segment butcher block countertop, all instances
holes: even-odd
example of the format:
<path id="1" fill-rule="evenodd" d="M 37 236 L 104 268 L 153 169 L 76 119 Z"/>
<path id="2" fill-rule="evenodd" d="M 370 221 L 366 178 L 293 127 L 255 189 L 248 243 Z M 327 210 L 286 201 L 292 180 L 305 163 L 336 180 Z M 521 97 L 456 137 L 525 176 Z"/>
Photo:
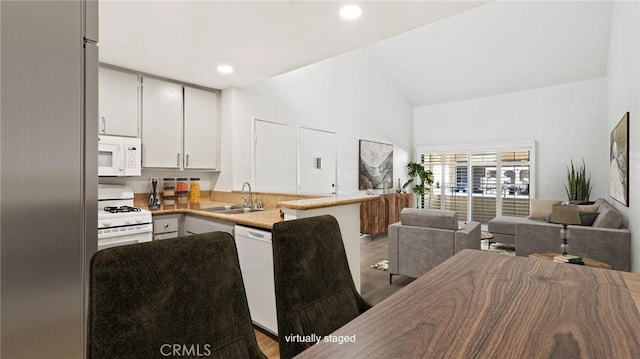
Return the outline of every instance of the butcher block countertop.
<path id="1" fill-rule="evenodd" d="M 151 213 L 155 216 L 169 214 L 187 214 L 226 221 L 264 229 L 271 230 L 274 224 L 283 220 L 280 215 L 280 208 L 299 210 L 305 210 L 353 204 L 378 199 L 378 195 L 337 195 L 313 198 L 309 195 L 253 193 L 264 200 L 265 206 L 264 210 L 254 212 L 234 214 L 227 214 L 205 211 L 201 209 L 230 205 L 237 206 L 240 201 L 240 193 L 232 192 L 225 193 L 217 192 L 202 198 L 198 208 L 166 209 L 162 208 Z M 136 194 L 137 200 L 136 205 L 143 208 L 148 207 L 144 204 L 149 194 Z"/>
<path id="2" fill-rule="evenodd" d="M 376 195 L 336 195 L 334 196 L 316 198 L 312 198 L 288 201 L 279 202 L 277 207 L 301 210 L 306 210 L 352 204 L 356 204 L 380 198 Z"/>
<path id="3" fill-rule="evenodd" d="M 208 218 L 216 219 L 259 228 L 271 230 L 274 223 L 281 221 L 280 212 L 278 209 L 268 208 L 260 211 L 236 214 L 226 214 L 204 211 L 204 208 L 218 207 L 228 205 L 235 205 L 231 203 L 218 202 L 207 200 L 202 200 L 199 207 L 200 208 L 177 209 L 163 209 L 151 212 L 154 215 L 177 214 L 186 214 L 195 215 Z"/>

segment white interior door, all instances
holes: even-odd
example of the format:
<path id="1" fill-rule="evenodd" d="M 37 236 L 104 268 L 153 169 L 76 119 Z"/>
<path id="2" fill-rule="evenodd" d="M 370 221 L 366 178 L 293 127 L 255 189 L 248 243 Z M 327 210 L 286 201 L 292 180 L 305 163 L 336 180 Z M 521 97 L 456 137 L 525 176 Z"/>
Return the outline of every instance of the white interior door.
<path id="1" fill-rule="evenodd" d="M 300 193 L 329 194 L 336 193 L 336 157 L 337 149 L 336 134 L 332 132 L 300 127 L 298 133 L 298 189 Z"/>
<path id="2" fill-rule="evenodd" d="M 290 170 L 289 162 L 290 154 L 290 138 L 288 125 L 255 119 L 254 122 L 254 178 L 253 189 L 261 191 L 285 192 L 290 190 L 289 186 Z"/>

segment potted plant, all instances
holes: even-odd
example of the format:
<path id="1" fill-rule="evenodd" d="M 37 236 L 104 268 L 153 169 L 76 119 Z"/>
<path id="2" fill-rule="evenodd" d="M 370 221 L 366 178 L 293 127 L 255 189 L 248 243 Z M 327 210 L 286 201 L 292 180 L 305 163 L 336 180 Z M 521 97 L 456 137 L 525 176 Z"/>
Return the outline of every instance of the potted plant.
<path id="1" fill-rule="evenodd" d="M 428 193 L 433 182 L 433 174 L 430 170 L 426 170 L 422 164 L 417 163 L 413 162 L 409 162 L 407 166 L 408 172 L 409 177 L 412 177 L 403 185 L 403 189 L 404 189 L 415 180 L 416 177 L 419 178 L 419 184 L 414 184 L 413 188 L 413 192 L 418 196 L 417 208 L 422 208 L 422 200 L 424 196 Z"/>
<path id="2" fill-rule="evenodd" d="M 576 167 L 571 159 L 571 166 L 567 168 L 567 184 L 565 187 L 569 202 L 588 202 L 592 187 L 590 180 L 590 176 L 586 175 L 586 167 L 583 159 L 583 164 Z"/>

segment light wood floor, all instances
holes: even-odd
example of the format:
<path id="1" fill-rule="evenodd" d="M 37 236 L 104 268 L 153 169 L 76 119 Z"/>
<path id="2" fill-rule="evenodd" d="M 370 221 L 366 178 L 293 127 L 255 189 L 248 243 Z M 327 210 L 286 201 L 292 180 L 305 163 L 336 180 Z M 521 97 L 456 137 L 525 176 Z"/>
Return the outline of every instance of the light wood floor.
<path id="1" fill-rule="evenodd" d="M 371 239 L 370 235 L 360 237 L 361 259 L 361 294 L 370 304 L 375 305 L 401 288 L 415 279 L 402 276 L 394 276 L 392 285 L 389 284 L 389 272 L 370 268 L 370 266 L 377 263 L 382 260 L 387 259 L 387 234 L 380 234 Z M 257 342 L 260 348 L 269 359 L 279 359 L 279 350 L 278 341 L 258 330 L 255 330 Z"/>
<path id="2" fill-rule="evenodd" d="M 255 335 L 256 335 L 256 339 L 261 351 L 270 359 L 280 359 L 279 350 L 279 346 L 278 341 L 258 330 L 254 329 Z"/>

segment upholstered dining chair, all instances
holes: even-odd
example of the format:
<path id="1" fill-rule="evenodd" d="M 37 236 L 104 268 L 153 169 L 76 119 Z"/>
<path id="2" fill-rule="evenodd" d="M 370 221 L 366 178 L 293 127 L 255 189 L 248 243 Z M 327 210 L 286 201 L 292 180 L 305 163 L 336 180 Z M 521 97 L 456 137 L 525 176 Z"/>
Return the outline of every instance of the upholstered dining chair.
<path id="1" fill-rule="evenodd" d="M 88 355 L 89 359 L 188 357 L 236 358 L 266 358 L 258 347 L 252 325 L 233 237 L 223 231 L 105 249 L 96 253 L 91 260 L 90 279 L 88 336 Z"/>
<path id="2" fill-rule="evenodd" d="M 333 216 L 326 215 L 274 223 L 272 237 L 274 264 L 274 275 L 280 355 L 283 359 L 291 358 L 312 345 L 296 338 L 316 335 L 316 339 L 326 336 L 371 307 L 357 292 L 350 272 L 338 222 Z"/>

